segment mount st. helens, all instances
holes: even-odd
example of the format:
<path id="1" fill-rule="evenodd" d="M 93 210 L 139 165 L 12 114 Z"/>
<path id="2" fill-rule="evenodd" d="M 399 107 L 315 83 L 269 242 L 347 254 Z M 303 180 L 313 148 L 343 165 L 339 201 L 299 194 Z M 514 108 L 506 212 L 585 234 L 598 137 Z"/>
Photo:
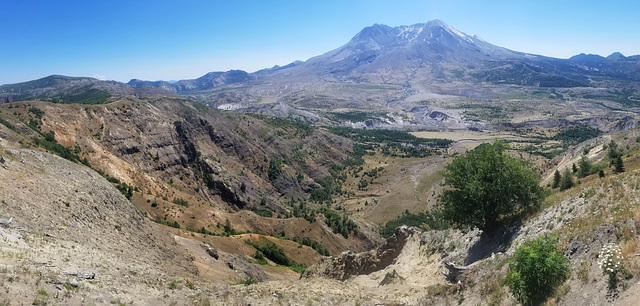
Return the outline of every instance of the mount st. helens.
<path id="1" fill-rule="evenodd" d="M 174 83 L 132 80 L 129 84 L 137 87 L 144 86 L 161 87 L 221 109 L 263 113 L 268 115 L 302 117 L 315 122 L 330 122 L 360 126 L 414 129 L 496 129 L 498 124 L 506 122 L 527 123 L 549 127 L 564 125 L 559 119 L 569 119 L 568 125 L 587 122 L 604 129 L 610 129 L 607 125 L 638 111 L 640 80 L 640 56 L 624 56 L 618 52 L 606 57 L 581 54 L 568 59 L 560 59 L 514 51 L 493 45 L 476 36 L 463 33 L 438 20 L 422 24 L 394 27 L 378 24 L 365 28 L 342 47 L 305 61 L 250 73 L 240 71 L 214 72 L 194 80 L 185 80 Z M 478 108 L 499 110 L 499 114 L 478 114 Z M 344 114 L 355 113 L 360 116 L 344 118 Z M 594 122 L 606 117 L 608 123 Z"/>
<path id="2" fill-rule="evenodd" d="M 110 101 L 126 96 L 142 97 L 155 94 L 154 90 L 181 95 L 220 109 L 306 119 L 317 123 L 388 128 L 454 130 L 464 129 L 485 130 L 501 129 L 504 123 L 552 127 L 586 123 L 604 130 L 614 130 L 618 124 L 636 116 L 640 99 L 640 56 L 625 56 L 617 52 L 607 57 L 581 54 L 568 59 L 560 59 L 514 51 L 493 45 L 476 36 L 463 33 L 438 20 L 422 24 L 394 27 L 377 24 L 364 29 L 343 46 L 303 62 L 297 61 L 285 66 L 277 66 L 252 73 L 236 70 L 209 73 L 199 78 L 174 82 L 132 80 L 126 85 L 115 82 L 104 82 L 88 78 L 71 78 L 54 76 L 31 82 L 0 86 L 0 102 L 31 99 L 71 103 L 84 99 L 97 103 Z"/>

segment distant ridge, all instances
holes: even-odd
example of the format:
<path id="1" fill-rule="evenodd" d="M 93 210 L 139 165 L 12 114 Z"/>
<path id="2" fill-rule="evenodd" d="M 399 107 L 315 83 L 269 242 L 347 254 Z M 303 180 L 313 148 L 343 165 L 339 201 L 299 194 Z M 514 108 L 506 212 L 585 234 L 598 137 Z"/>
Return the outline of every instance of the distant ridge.
<path id="1" fill-rule="evenodd" d="M 640 56 L 625 56 L 618 51 L 606 57 L 598 55 L 581 53 L 566 60 L 515 51 L 491 44 L 477 36 L 459 31 L 440 20 L 433 20 L 425 23 L 393 27 L 376 23 L 357 33 L 343 46 L 304 61 L 296 61 L 284 66 L 276 66 L 251 73 L 240 70 L 221 72 L 210 72 L 198 78 L 172 82 L 131 79 L 126 85 L 115 82 L 105 82 L 90 78 L 77 78 L 54 76 L 34 81 L 0 86 L 0 102 L 7 102 L 28 98 L 50 99 L 60 92 L 84 84 L 86 90 L 106 90 L 112 96 L 121 96 L 138 92 L 145 89 L 156 89 L 164 92 L 182 94 L 215 107 L 223 104 L 225 109 L 238 109 L 250 107 L 260 101 L 287 103 L 305 109 L 331 109 L 336 107 L 367 108 L 394 105 L 400 101 L 421 99 L 425 95 L 433 94 L 478 99 L 485 99 L 498 96 L 501 91 L 485 85 L 498 86 L 510 85 L 549 88 L 598 87 L 622 84 L 629 86 L 640 82 Z M 360 86 L 351 90 L 343 90 L 347 86 Z"/>

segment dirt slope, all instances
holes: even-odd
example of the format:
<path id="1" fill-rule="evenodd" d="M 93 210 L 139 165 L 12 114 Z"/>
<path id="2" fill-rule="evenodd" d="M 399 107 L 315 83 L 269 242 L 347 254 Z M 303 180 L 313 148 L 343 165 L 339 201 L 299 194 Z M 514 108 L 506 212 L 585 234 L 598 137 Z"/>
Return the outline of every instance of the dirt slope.
<path id="1" fill-rule="evenodd" d="M 146 218 L 117 190 L 96 172 L 53 155 L 31 150 L 4 150 L 6 169 L 0 169 L 0 201 L 2 205 L 1 218 L 13 218 L 13 222 L 3 230 L 1 248 L 3 255 L 2 261 L 7 267 L 2 273 L 6 290 L 0 294 L 5 299 L 19 301 L 29 301 L 39 298 L 37 291 L 39 287 L 50 293 L 45 297 L 56 303 L 72 304 L 81 303 L 83 299 L 100 301 L 136 292 L 138 299 L 146 299 L 140 292 L 149 292 L 149 299 L 162 295 L 152 293 L 156 288 L 151 283 L 162 283 L 170 277 L 193 277 L 197 270 L 190 261 L 189 255 L 175 242 L 172 235 Z M 53 294 L 66 291 L 57 289 L 55 284 L 46 283 L 60 279 L 66 281 L 70 278 L 65 272 L 92 272 L 96 274 L 95 279 L 89 281 L 79 280 L 83 294 L 56 294 L 57 299 L 53 300 Z"/>

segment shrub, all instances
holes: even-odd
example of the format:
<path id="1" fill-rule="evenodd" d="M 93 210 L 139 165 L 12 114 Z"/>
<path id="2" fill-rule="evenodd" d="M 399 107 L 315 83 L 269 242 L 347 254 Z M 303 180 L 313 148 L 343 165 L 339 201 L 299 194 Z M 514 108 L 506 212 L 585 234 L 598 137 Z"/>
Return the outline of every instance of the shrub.
<path id="1" fill-rule="evenodd" d="M 551 236 L 545 235 L 527 242 L 517 248 L 513 258 L 509 265 L 509 271 L 506 277 L 506 281 L 512 293 L 520 303 L 527 305 L 532 304 L 538 304 L 542 302 L 554 292 L 557 287 L 567 279 L 570 273 L 570 260 L 564 256 L 562 250 L 557 246 L 558 238 Z"/>
<path id="2" fill-rule="evenodd" d="M 178 289 L 178 285 L 182 282 L 178 280 L 173 279 L 175 280 L 172 280 L 167 283 L 167 287 L 172 290 Z"/>
<path id="3" fill-rule="evenodd" d="M 574 186 L 573 176 L 571 172 L 570 172 L 568 168 L 565 168 L 562 175 L 559 186 L 561 191 L 570 188 Z"/>
<path id="4" fill-rule="evenodd" d="M 246 278 L 242 279 L 235 283 L 236 284 L 249 285 L 256 284 L 259 282 L 258 279 L 252 276 L 247 276 Z"/>

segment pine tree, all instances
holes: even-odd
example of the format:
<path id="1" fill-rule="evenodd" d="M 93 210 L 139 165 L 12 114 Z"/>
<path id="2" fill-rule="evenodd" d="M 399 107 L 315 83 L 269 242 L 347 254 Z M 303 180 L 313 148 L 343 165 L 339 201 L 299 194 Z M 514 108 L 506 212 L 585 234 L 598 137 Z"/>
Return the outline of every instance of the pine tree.
<path id="1" fill-rule="evenodd" d="M 579 162 L 579 166 L 578 177 L 582 178 L 585 177 L 591 173 L 591 171 L 592 165 L 590 160 L 584 155 L 582 155 L 581 159 Z"/>
<path id="2" fill-rule="evenodd" d="M 615 173 L 621 173 L 625 171 L 623 163 L 622 158 L 621 156 L 616 157 L 613 162 L 614 170 Z"/>
<path id="3" fill-rule="evenodd" d="M 561 175 L 559 171 L 558 172 L 557 168 L 554 174 L 554 177 L 552 187 L 552 188 L 556 189 L 555 188 L 559 187 L 561 179 Z"/>
<path id="4" fill-rule="evenodd" d="M 614 173 L 620 173 L 624 172 L 624 167 L 622 159 L 622 151 L 618 149 L 618 147 L 616 143 L 612 141 L 610 142 L 608 156 L 610 160 L 610 165 L 614 167 Z"/>
<path id="5" fill-rule="evenodd" d="M 560 183 L 560 190 L 565 190 L 574 186 L 573 177 L 573 176 L 569 169 L 567 168 L 566 167 L 562 175 L 562 177 Z"/>

